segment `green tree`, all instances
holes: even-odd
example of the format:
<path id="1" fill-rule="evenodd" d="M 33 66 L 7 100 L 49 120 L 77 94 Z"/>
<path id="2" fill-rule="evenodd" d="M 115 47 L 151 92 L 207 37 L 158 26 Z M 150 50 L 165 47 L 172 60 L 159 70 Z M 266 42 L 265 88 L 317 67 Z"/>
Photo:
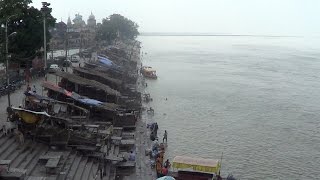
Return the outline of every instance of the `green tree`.
<path id="1" fill-rule="evenodd" d="M 97 36 L 96 36 L 98 40 L 104 40 L 110 43 L 118 37 L 124 39 L 134 39 L 139 35 L 138 28 L 138 24 L 123 16 L 119 14 L 114 14 L 102 20 L 102 24 L 98 27 Z"/>
<path id="2" fill-rule="evenodd" d="M 0 24 L 6 24 L 7 18 L 11 16 L 8 22 L 8 34 L 13 32 L 17 32 L 16 36 L 10 39 L 9 44 L 9 53 L 12 53 L 16 59 L 25 59 L 34 56 L 39 49 L 43 46 L 43 14 L 40 10 L 28 5 L 33 1 L 29 0 L 0 0 Z M 51 13 L 51 9 L 48 10 L 50 11 L 46 13 L 47 37 L 47 42 L 49 42 L 50 38 L 49 28 L 54 26 L 56 19 L 52 17 Z M 5 39 L 4 32 L 4 28 L 1 28 L 0 44 L 4 44 Z M 1 46 L 4 47 L 4 45 Z"/>

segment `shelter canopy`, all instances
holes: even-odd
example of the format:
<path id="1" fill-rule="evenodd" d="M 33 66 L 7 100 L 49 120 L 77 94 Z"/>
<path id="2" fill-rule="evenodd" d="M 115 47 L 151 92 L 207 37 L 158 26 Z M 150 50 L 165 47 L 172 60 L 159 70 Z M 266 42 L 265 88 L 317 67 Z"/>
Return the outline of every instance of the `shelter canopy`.
<path id="1" fill-rule="evenodd" d="M 97 76 L 105 79 L 113 83 L 120 85 L 122 84 L 122 81 L 121 80 L 110 77 L 109 76 L 108 74 L 102 72 L 96 71 L 97 70 L 81 67 L 82 68 L 74 67 L 73 70 L 75 71 L 79 71 L 77 72 L 88 74 L 93 76 Z"/>
<path id="2" fill-rule="evenodd" d="M 84 104 L 91 105 L 105 109 L 111 111 L 116 111 L 117 108 L 119 108 L 118 104 L 110 103 L 101 102 L 97 100 L 88 98 L 84 96 L 80 96 L 80 95 L 74 92 L 70 92 L 61 87 L 58 86 L 51 83 L 47 81 L 44 81 L 42 84 L 43 87 L 51 90 L 65 95 L 79 102 Z"/>
<path id="3" fill-rule="evenodd" d="M 90 79 L 83 78 L 77 75 L 60 71 L 56 71 L 55 74 L 56 75 L 60 77 L 64 78 L 76 84 L 78 84 L 84 86 L 90 86 L 95 88 L 98 89 L 105 91 L 107 94 L 111 95 L 120 96 L 120 92 L 117 91 L 104 84 L 98 82 L 93 80 L 88 80 Z"/>
<path id="4" fill-rule="evenodd" d="M 107 57 L 101 56 L 103 55 L 99 55 L 97 56 L 99 61 L 102 65 L 107 67 L 110 68 L 114 69 L 115 70 L 119 70 L 120 68 L 120 66 L 119 66 L 112 61 Z"/>

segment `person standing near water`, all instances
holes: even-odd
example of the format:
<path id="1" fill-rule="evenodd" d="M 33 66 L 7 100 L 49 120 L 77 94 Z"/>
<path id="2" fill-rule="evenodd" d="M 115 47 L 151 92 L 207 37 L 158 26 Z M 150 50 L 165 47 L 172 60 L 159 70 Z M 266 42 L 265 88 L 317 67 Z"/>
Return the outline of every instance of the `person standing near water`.
<path id="1" fill-rule="evenodd" d="M 36 93 L 36 88 L 34 84 L 33 86 L 33 93 L 37 94 Z"/>
<path id="2" fill-rule="evenodd" d="M 165 139 L 167 144 L 167 134 L 168 136 L 166 129 L 163 137 L 163 144 Z"/>
<path id="3" fill-rule="evenodd" d="M 154 132 L 156 138 L 157 136 L 158 126 L 157 121 L 154 126 L 153 132 Z"/>
<path id="4" fill-rule="evenodd" d="M 165 166 L 168 170 L 171 166 L 171 162 L 170 164 L 169 159 L 167 159 L 164 164 L 164 168 Z"/>
<path id="5" fill-rule="evenodd" d="M 158 156 L 156 160 L 156 166 L 157 178 L 161 177 L 162 171 L 162 163 L 159 156 Z"/>

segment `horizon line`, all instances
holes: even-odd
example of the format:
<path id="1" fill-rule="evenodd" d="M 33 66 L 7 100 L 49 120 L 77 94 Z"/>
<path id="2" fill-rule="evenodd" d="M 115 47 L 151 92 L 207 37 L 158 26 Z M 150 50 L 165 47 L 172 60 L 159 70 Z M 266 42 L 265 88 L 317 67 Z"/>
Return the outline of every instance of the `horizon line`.
<path id="1" fill-rule="evenodd" d="M 307 36 L 299 35 L 274 35 L 252 34 L 229 34 L 211 33 L 195 33 L 187 32 L 188 33 L 181 32 L 142 32 L 141 31 L 140 36 L 222 36 L 239 37 L 296 37 L 298 38 L 305 37 Z M 320 36 L 311 36 L 314 37 L 320 37 Z"/>

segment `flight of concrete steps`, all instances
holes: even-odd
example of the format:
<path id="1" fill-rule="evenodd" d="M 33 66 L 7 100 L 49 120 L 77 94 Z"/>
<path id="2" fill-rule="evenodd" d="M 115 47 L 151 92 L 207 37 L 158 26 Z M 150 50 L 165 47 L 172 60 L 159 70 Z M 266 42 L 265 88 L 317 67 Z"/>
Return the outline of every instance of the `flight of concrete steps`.
<path id="1" fill-rule="evenodd" d="M 12 134 L 5 136 L 0 132 L 0 160 L 12 160 L 10 167 L 10 169 L 17 169 L 25 172 L 27 180 L 30 179 L 40 179 L 46 177 L 46 179 L 56 179 L 60 180 L 64 179 L 71 180 L 93 180 L 96 178 L 98 170 L 98 161 L 92 158 L 89 158 L 81 154 L 74 151 L 70 150 L 59 151 L 50 149 L 47 145 L 41 143 L 33 142 L 27 138 L 23 146 L 20 145 L 15 139 L 14 135 Z M 44 164 L 39 162 L 39 156 L 47 154 L 53 154 L 55 153 L 61 155 L 57 170 L 53 173 L 47 173 Z"/>

